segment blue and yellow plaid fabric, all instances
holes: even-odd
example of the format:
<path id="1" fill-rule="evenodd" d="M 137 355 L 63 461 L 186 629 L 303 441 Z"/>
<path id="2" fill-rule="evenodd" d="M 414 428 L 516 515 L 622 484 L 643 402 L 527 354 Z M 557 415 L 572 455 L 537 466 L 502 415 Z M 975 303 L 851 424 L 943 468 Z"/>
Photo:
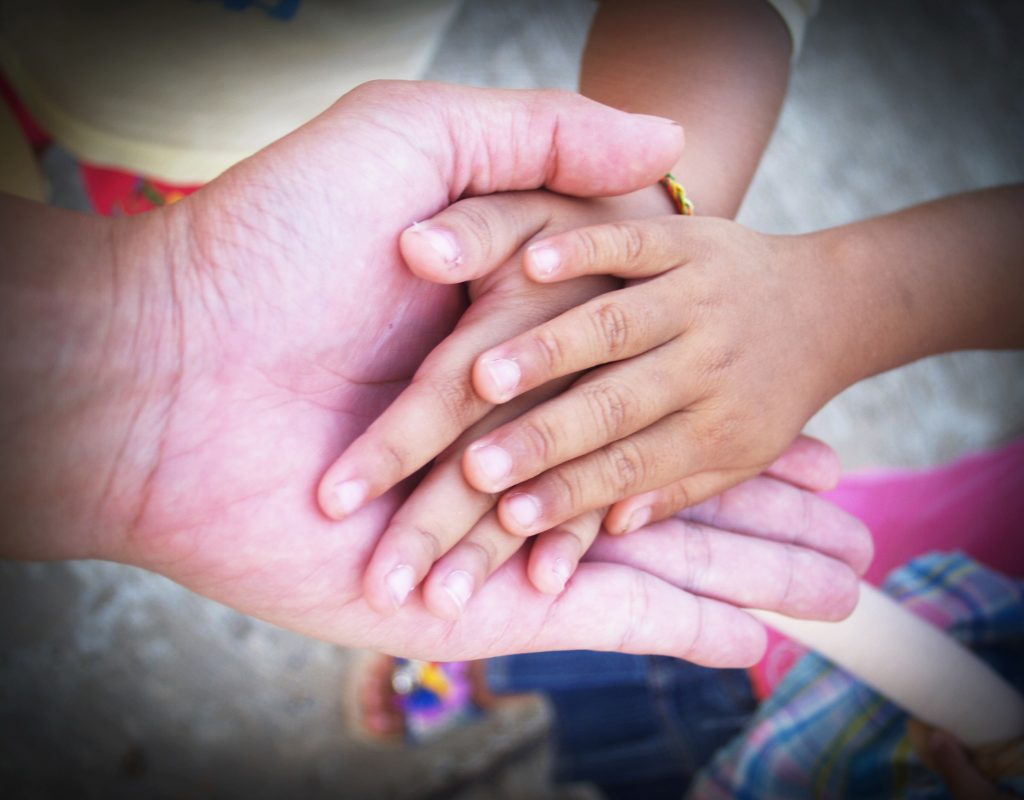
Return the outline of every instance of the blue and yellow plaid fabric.
<path id="1" fill-rule="evenodd" d="M 721 751 L 690 787 L 688 800 L 745 800 L 749 798 L 847 798 L 889 800 L 896 798 L 949 798 L 940 780 L 924 766 L 913 751 L 906 733 L 907 714 L 822 657 L 811 653 L 797 663 L 755 715 L 748 728 Z M 1024 583 L 988 570 L 960 553 L 923 555 L 891 574 L 884 587 L 886 592 L 921 616 L 948 630 L 951 635 L 969 646 L 1019 689 L 1024 687 Z M 1024 791 L 1024 783 L 1019 780 L 1005 786 L 1008 790 Z"/>

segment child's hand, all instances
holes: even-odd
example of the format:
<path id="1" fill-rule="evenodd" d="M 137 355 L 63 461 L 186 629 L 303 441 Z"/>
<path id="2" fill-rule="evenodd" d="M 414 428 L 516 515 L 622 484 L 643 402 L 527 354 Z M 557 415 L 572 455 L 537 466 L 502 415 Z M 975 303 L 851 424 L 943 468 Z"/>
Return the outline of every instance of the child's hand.
<path id="1" fill-rule="evenodd" d="M 568 391 L 472 443 L 462 465 L 469 482 L 483 492 L 506 492 L 499 505 L 499 521 L 511 532 L 528 536 L 590 511 L 614 504 L 604 522 L 610 532 L 628 532 L 714 495 L 770 467 L 812 415 L 842 384 L 843 363 L 830 335 L 836 321 L 826 302 L 828 278 L 799 238 L 761 235 L 729 221 L 676 216 L 590 227 L 532 241 L 522 260 L 531 279 L 547 285 L 583 275 L 609 274 L 633 280 L 626 288 L 601 296 L 482 353 L 474 363 L 473 382 L 477 395 L 493 403 L 503 403 L 559 377 L 590 370 Z M 409 260 L 415 272 L 441 282 L 476 276 L 486 269 L 487 259 L 481 257 L 444 272 L 432 259 Z M 473 253 L 481 225 L 466 225 L 453 206 L 430 221 Z M 483 198 L 472 200 L 480 218 Z"/>
<path id="2" fill-rule="evenodd" d="M 466 225 L 493 222 L 492 235 L 485 238 L 488 250 L 465 250 L 453 270 L 505 258 L 505 266 L 472 285 L 473 303 L 451 336 L 427 358 L 411 385 L 334 464 L 321 483 L 321 505 L 333 516 L 346 516 L 420 468 L 445 449 L 449 448 L 390 523 L 367 567 L 364 587 L 367 600 L 381 612 L 400 606 L 410 591 L 431 571 L 423 590 L 426 603 L 435 613 L 450 618 L 458 617 L 472 593 L 522 545 L 522 537 L 505 532 L 492 509 L 497 496 L 475 489 L 464 480 L 461 463 L 466 444 L 565 389 L 572 377 L 552 382 L 496 410 L 472 391 L 469 371 L 476 355 L 511 335 L 525 330 L 620 284 L 609 279 L 589 278 L 548 287 L 526 280 L 516 260 L 507 260 L 521 244 L 522 232 L 540 230 L 555 218 L 563 228 L 618 211 L 613 204 L 575 201 L 541 192 L 464 201 L 454 206 L 449 221 L 459 216 Z M 528 568 L 532 582 L 543 592 L 558 593 L 597 534 L 604 509 L 592 509 L 540 535 L 531 551 Z M 803 441 L 779 464 L 778 475 L 817 489 L 826 488 L 835 480 L 835 455 L 819 444 Z M 428 243 L 421 227 L 403 236 L 403 252 L 411 262 Z M 474 214 L 472 206 L 485 202 L 493 218 Z M 655 193 L 654 202 L 664 202 L 664 196 Z M 835 559 L 850 562 L 840 553 Z"/>
<path id="3" fill-rule="evenodd" d="M 350 514 L 448 449 L 393 519 L 367 565 L 364 594 L 373 607 L 383 612 L 401 606 L 412 589 L 425 580 L 422 597 L 435 614 L 455 619 L 488 576 L 520 548 L 524 539 L 503 529 L 493 509 L 497 496 L 466 483 L 462 467 L 466 445 L 567 388 L 571 375 L 552 381 L 496 409 L 476 394 L 470 383 L 471 365 L 478 354 L 506 338 L 526 330 L 621 284 L 592 277 L 547 286 L 527 280 L 513 256 L 527 236 L 555 223 L 563 228 L 618 211 L 613 203 L 581 202 L 541 192 L 464 200 L 446 212 L 447 221 L 465 243 L 460 253 L 443 250 L 456 240 L 444 237 L 440 250 L 431 246 L 429 227 L 406 232 L 401 245 L 409 263 L 422 263 L 424 251 L 441 260 L 453 278 L 467 269 L 484 273 L 483 264 L 503 262 L 503 266 L 472 285 L 473 303 L 453 333 L 424 362 L 410 386 L 331 467 L 321 484 L 321 504 L 335 517 Z M 533 584 L 544 592 L 559 593 L 597 535 L 603 511 L 599 506 L 553 526 L 536 539 L 527 566 Z M 827 488 L 838 476 L 833 453 L 821 445 L 802 439 L 774 468 L 778 477 L 818 489 Z M 823 563 L 842 562 L 860 571 L 867 563 L 838 536 L 835 542 L 820 541 L 805 545 Z M 489 236 L 469 237 L 471 226 L 489 226 Z"/>
<path id="4" fill-rule="evenodd" d="M 410 385 L 346 451 L 321 482 L 321 504 L 331 516 L 344 517 L 409 476 L 447 449 L 389 524 L 367 566 L 364 583 L 365 597 L 381 613 L 402 605 L 409 592 L 422 581 L 434 563 L 460 541 L 462 546 L 445 560 L 453 577 L 424 587 L 430 609 L 449 618 L 458 617 L 470 595 L 522 545 L 523 539 L 502 530 L 493 511 L 497 497 L 467 485 L 460 468 L 465 444 L 569 386 L 570 376 L 552 383 L 492 412 L 493 405 L 475 395 L 470 382 L 472 361 L 482 351 L 622 284 L 620 280 L 598 276 L 547 286 L 527 280 L 513 255 L 520 246 L 520 224 L 509 226 L 505 240 L 491 239 L 491 257 L 505 264 L 469 287 L 472 303 L 453 332 L 423 362 Z M 545 565 L 533 558 L 530 569 L 535 584 L 548 592 L 559 592 L 582 554 L 597 535 L 602 514 L 592 511 L 577 520 L 570 520 L 543 538 L 552 540 L 537 553 L 571 550 L 570 560 L 553 554 Z M 499 202 L 512 220 L 536 220 L 534 231 L 555 217 L 563 229 L 610 215 L 599 201 L 577 201 L 542 191 L 502 196 Z M 415 229 L 412 239 L 430 235 Z"/>

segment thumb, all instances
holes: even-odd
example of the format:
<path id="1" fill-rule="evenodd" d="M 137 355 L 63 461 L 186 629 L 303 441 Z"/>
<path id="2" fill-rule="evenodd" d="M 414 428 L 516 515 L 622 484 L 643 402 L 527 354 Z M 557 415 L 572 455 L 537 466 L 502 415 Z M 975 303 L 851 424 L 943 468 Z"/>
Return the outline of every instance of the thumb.
<path id="1" fill-rule="evenodd" d="M 376 81 L 355 90 L 363 95 L 374 93 L 371 103 L 407 110 L 406 129 L 414 132 L 417 145 L 434 163 L 449 191 L 449 202 L 462 196 L 545 187 L 560 193 L 577 196 L 607 196 L 627 193 L 655 183 L 672 167 L 681 154 L 684 139 L 682 127 L 669 119 L 623 112 L 569 92 L 553 90 L 498 90 L 425 82 Z"/>

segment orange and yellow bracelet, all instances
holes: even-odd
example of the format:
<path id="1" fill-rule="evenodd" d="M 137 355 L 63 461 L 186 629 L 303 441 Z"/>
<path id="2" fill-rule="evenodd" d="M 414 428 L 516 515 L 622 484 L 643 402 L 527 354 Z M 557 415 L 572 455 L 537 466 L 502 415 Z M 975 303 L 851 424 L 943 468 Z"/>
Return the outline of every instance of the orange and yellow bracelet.
<path id="1" fill-rule="evenodd" d="M 673 201 L 679 214 L 690 216 L 695 214 L 693 204 L 687 196 L 684 187 L 671 173 L 667 173 L 659 182 L 665 187 Z"/>

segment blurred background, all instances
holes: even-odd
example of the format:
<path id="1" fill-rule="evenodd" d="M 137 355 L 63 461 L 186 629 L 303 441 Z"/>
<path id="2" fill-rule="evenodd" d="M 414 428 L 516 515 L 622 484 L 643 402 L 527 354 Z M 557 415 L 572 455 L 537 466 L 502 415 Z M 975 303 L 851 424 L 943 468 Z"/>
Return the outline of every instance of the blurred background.
<path id="1" fill-rule="evenodd" d="M 416 749 L 358 742 L 344 726 L 340 705 L 351 655 L 345 649 L 286 632 L 206 600 L 156 575 L 112 563 L 0 564 L 0 784 L 6 797 L 154 797 L 453 798 L 580 798 L 592 796 L 585 787 L 549 787 L 546 780 L 548 716 L 541 705 L 501 711 Z M 888 3 L 827 0 L 808 30 L 779 126 L 739 218 L 759 230 L 784 233 L 832 226 L 958 191 L 1024 179 L 1024 4 L 1014 0 L 904 0 Z M 1024 433 L 1024 353 L 963 353 L 926 360 L 864 382 L 838 397 L 810 423 L 809 431 L 835 446 L 850 471 L 876 466 L 928 466 Z M 575 88 L 581 49 L 595 4 L 586 0 L 471 0 L 463 4 L 428 3 L 430 32 L 401 66 L 431 79 L 487 86 Z M 91 210 L 82 174 L 68 150 L 50 145 L 41 151 L 45 195 L 56 205 Z"/>

